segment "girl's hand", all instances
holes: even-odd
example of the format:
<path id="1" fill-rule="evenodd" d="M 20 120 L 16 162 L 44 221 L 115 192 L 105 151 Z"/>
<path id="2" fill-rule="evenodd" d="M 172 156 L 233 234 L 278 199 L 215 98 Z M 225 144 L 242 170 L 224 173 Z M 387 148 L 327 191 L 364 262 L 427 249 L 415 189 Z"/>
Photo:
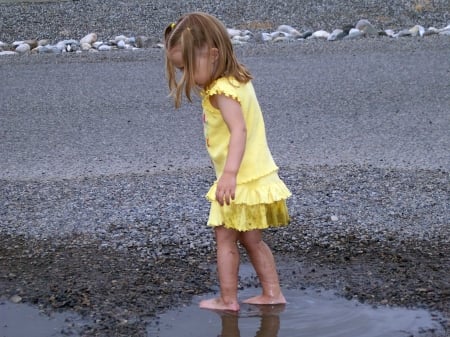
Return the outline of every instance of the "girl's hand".
<path id="1" fill-rule="evenodd" d="M 222 207 L 225 204 L 230 206 L 231 200 L 235 200 L 236 179 L 236 175 L 225 171 L 219 179 L 217 184 L 216 195 L 216 199 Z"/>

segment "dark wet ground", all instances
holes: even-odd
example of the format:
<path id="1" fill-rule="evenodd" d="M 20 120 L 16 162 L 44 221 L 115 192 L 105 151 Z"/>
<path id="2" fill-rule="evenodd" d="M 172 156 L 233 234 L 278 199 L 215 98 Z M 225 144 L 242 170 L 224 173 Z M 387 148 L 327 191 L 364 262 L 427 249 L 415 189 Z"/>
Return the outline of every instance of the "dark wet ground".
<path id="1" fill-rule="evenodd" d="M 3 294 L 9 296 L 20 295 L 24 302 L 39 306 L 49 311 L 74 311 L 85 317 L 90 323 L 82 329 L 81 336 L 144 336 L 149 322 L 167 309 L 190 305 L 193 296 L 209 292 L 216 287 L 215 277 L 210 268 L 214 257 L 212 253 L 196 251 L 194 258 L 169 255 L 152 260 L 139 258 L 131 249 L 126 253 L 100 248 L 97 243 L 78 237 L 69 238 L 63 245 L 53 245 L 50 240 L 46 242 L 35 242 L 2 236 L 0 246 L 0 284 Z M 429 331 L 420 335 L 445 337 L 449 330 L 450 290 L 448 272 L 449 246 L 436 247 L 418 242 L 404 242 L 401 248 L 381 247 L 375 243 L 349 242 L 336 249 L 316 246 L 308 251 L 287 253 L 279 262 L 280 276 L 283 287 L 301 290 L 311 286 L 322 289 L 329 289 L 343 297 L 374 305 L 389 305 L 410 308 L 423 308 L 441 314 L 435 318 L 443 330 Z M 248 277 L 241 282 L 242 289 L 257 286 L 256 278 Z M 278 237 L 268 234 L 268 242 L 277 248 L 282 242 Z"/>

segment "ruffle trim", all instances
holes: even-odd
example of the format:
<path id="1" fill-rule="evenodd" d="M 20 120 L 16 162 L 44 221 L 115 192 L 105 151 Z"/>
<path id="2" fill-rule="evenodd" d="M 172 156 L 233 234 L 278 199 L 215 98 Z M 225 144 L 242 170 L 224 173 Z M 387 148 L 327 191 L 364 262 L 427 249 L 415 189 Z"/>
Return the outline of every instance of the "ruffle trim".
<path id="1" fill-rule="evenodd" d="M 248 231 L 258 229 L 265 229 L 269 227 L 279 227 L 287 225 L 290 221 L 288 211 L 285 200 L 280 200 L 269 204 L 247 205 L 239 204 L 235 204 L 220 206 L 217 201 L 212 203 L 208 222 L 208 226 L 215 227 L 223 225 L 227 228 L 233 229 L 239 231 Z"/>
<path id="2" fill-rule="evenodd" d="M 221 78 L 215 82 L 210 88 L 203 91 L 201 95 L 204 98 L 209 97 L 215 95 L 223 95 L 230 98 L 235 100 L 241 104 L 241 99 L 237 96 L 236 91 L 240 84 L 235 79 L 229 78 Z"/>
<path id="3" fill-rule="evenodd" d="M 277 174 L 274 179 L 273 174 L 259 179 L 249 181 L 245 183 L 236 185 L 235 198 L 232 202 L 232 204 L 250 205 L 265 204 L 270 204 L 281 200 L 285 200 L 291 196 L 291 193 L 282 180 L 278 178 Z M 217 182 L 215 182 L 206 195 L 206 198 L 211 202 L 216 202 L 216 198 Z"/>

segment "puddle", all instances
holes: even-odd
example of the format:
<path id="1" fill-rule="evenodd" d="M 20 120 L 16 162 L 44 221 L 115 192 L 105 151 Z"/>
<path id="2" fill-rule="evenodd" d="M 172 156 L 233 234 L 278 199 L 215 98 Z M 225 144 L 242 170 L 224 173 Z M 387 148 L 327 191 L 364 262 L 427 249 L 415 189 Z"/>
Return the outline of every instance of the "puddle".
<path id="1" fill-rule="evenodd" d="M 353 300 L 348 300 L 337 296 L 331 291 L 282 289 L 288 301 L 287 306 L 260 306 L 241 304 L 240 314 L 222 313 L 197 308 L 201 299 L 217 295 L 211 294 L 194 298 L 192 305 L 188 306 L 162 314 L 148 325 L 147 332 L 148 337 L 190 336 L 194 337 L 285 337 L 300 336 L 311 337 L 413 337 L 418 336 L 425 331 L 444 331 L 438 321 L 434 320 L 430 312 L 422 309 L 414 309 L 396 308 L 380 306 L 376 308 Z M 258 294 L 260 289 L 248 288 L 238 292 L 241 300 Z M 245 265 L 242 273 L 249 275 L 249 269 Z"/>
<path id="2" fill-rule="evenodd" d="M 0 337 L 22 337 L 26 336 L 39 337 L 50 337 L 71 336 L 76 337 L 80 335 L 76 332 L 86 323 L 78 315 L 71 313 L 54 313 L 49 316 L 43 313 L 38 308 L 22 303 L 15 304 L 8 301 L 0 301 Z"/>

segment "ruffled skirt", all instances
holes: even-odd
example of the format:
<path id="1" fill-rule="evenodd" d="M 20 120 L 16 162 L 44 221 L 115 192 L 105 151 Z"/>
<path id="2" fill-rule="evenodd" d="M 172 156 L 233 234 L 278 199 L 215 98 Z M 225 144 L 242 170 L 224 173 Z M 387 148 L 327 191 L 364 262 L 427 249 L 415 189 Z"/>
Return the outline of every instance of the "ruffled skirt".
<path id="1" fill-rule="evenodd" d="M 270 227 L 277 227 L 289 224 L 289 215 L 286 203 L 286 199 L 291 196 L 290 191 L 279 177 L 277 171 L 257 179 L 236 186 L 235 200 L 232 200 L 231 204 L 222 206 L 216 201 L 215 196 L 217 186 L 216 182 L 209 190 L 206 197 L 211 203 L 208 225 L 213 227 L 223 225 L 227 228 L 234 229 L 240 231 L 247 231 L 257 229 L 264 229 Z"/>

